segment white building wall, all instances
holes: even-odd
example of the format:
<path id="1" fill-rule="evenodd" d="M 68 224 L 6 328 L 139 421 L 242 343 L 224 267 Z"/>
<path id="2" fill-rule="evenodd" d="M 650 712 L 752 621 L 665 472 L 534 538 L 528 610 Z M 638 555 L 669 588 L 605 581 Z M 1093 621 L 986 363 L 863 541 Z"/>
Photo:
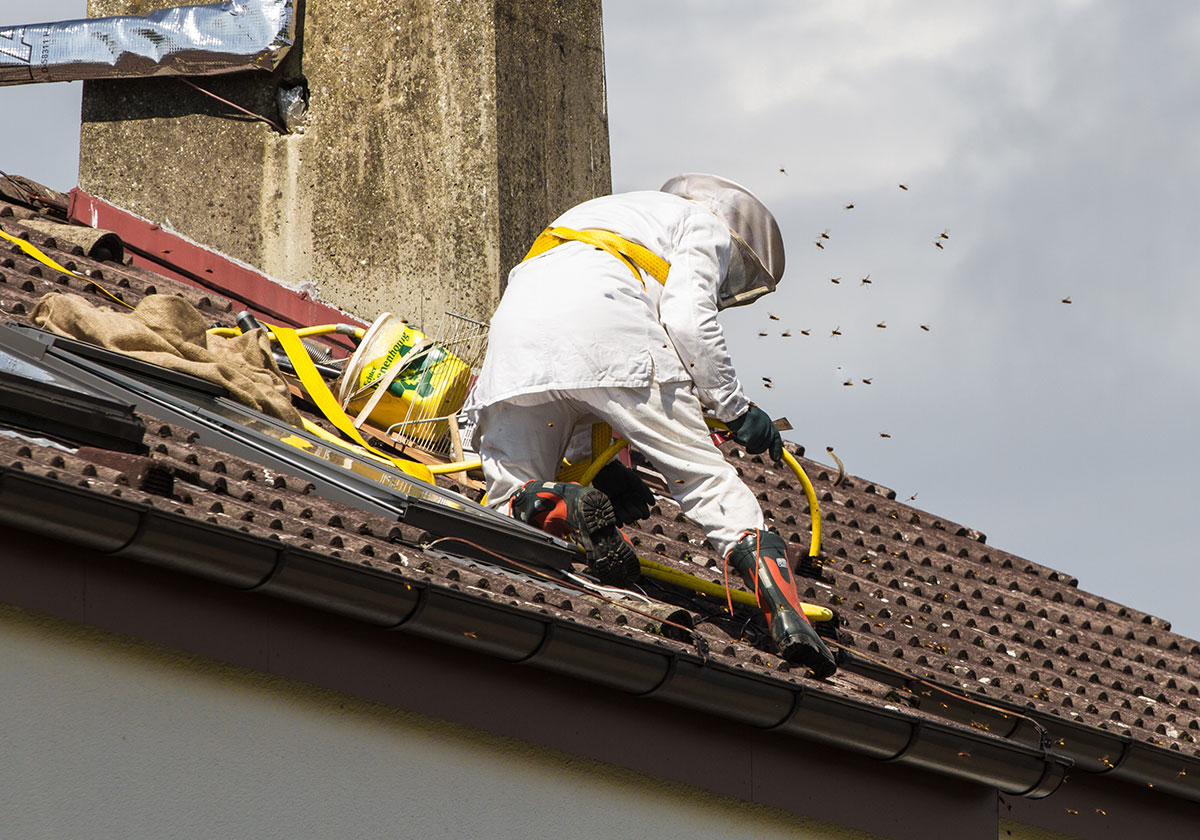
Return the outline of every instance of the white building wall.
<path id="1" fill-rule="evenodd" d="M 393 709 L 0 606 L 0 837 L 27 840 L 77 838 L 127 840 L 358 838 L 644 838 L 690 840 L 729 839 L 870 840 L 870 835 L 817 822 Z"/>

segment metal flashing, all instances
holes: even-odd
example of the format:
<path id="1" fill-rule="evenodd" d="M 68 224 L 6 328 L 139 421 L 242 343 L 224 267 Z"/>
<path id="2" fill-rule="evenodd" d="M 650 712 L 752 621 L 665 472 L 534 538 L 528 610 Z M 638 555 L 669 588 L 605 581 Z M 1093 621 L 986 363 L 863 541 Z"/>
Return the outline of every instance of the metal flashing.
<path id="1" fill-rule="evenodd" d="M 133 264 L 190 286 L 219 294 L 267 321 L 294 327 L 340 322 L 366 327 L 362 321 L 334 307 L 311 298 L 307 291 L 291 288 L 250 266 L 219 253 L 170 230 L 75 188 L 69 194 L 68 215 L 71 220 L 87 226 L 107 229 L 117 233 L 133 258 Z M 325 338 L 347 349 L 354 348 L 345 338 L 334 336 Z"/>

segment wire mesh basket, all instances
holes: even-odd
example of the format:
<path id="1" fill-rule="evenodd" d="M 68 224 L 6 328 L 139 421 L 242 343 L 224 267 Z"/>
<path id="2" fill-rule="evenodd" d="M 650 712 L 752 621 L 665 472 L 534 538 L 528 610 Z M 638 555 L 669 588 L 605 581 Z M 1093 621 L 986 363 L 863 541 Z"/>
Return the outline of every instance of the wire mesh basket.
<path id="1" fill-rule="evenodd" d="M 483 355 L 489 324 L 446 311 L 436 332 L 426 335 L 389 313 L 382 314 L 371 327 L 342 378 L 339 399 L 358 424 L 367 420 L 387 433 L 402 449 L 410 446 L 444 458 L 460 458 L 462 453 L 458 416 Z"/>

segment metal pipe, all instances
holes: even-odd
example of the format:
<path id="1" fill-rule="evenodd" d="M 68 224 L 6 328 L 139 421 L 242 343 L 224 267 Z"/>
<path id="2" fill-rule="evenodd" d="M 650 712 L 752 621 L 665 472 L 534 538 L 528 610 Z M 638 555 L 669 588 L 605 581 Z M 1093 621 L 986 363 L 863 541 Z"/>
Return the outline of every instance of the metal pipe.
<path id="1" fill-rule="evenodd" d="M 0 28 L 0 85 L 110 78 L 131 78 L 170 75 L 212 75 L 255 69 L 274 70 L 293 45 L 296 33 L 295 0 L 227 0 L 223 3 L 173 7 L 141 17 L 128 16 L 74 20 Z"/>

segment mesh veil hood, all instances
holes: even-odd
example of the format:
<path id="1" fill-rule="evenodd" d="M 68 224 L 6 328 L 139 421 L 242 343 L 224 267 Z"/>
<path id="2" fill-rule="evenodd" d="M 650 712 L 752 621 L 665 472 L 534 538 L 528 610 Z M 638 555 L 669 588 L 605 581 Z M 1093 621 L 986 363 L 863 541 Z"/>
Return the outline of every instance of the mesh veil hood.
<path id="1" fill-rule="evenodd" d="M 704 206 L 720 218 L 734 234 L 735 247 L 729 270 L 719 292 L 718 303 L 721 308 L 747 304 L 772 291 L 782 277 L 785 263 L 782 236 L 775 218 L 762 202 L 743 186 L 714 174 L 688 173 L 673 177 L 661 187 L 661 191 L 681 196 Z"/>

